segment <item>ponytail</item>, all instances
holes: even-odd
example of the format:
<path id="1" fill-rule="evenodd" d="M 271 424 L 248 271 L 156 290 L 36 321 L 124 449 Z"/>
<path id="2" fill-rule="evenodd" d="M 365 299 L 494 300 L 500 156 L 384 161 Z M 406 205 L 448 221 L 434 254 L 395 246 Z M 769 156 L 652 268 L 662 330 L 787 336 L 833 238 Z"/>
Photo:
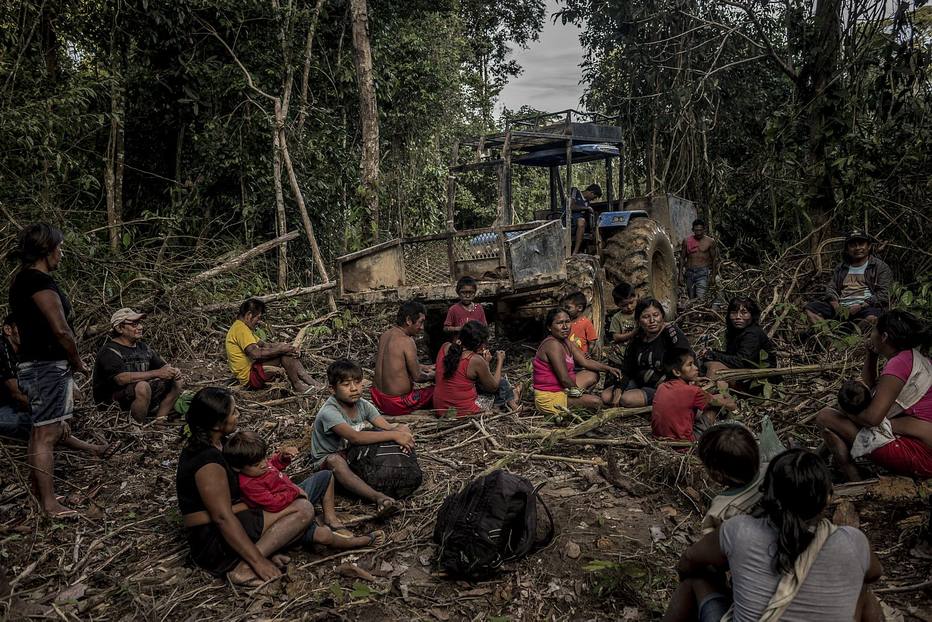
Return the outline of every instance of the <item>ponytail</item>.
<path id="1" fill-rule="evenodd" d="M 450 344 L 443 360 L 443 377 L 448 380 L 455 372 L 460 362 L 464 348 L 476 352 L 488 341 L 489 331 L 487 326 L 475 320 L 470 320 L 463 325 L 456 340 Z"/>
<path id="2" fill-rule="evenodd" d="M 762 487 L 762 496 L 756 516 L 766 517 L 777 532 L 777 540 L 773 563 L 775 573 L 782 575 L 792 571 L 797 558 L 806 550 L 814 536 L 813 527 L 827 504 L 832 491 L 831 479 L 826 465 L 816 454 L 804 449 L 789 449 L 772 460 L 766 473 Z"/>

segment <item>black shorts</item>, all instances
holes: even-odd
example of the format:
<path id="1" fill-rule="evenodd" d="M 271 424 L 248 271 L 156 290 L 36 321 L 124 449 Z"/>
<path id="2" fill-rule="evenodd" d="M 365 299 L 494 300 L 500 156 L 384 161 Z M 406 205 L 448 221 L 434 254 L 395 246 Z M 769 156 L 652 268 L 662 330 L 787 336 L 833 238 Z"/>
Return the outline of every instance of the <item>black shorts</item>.
<path id="1" fill-rule="evenodd" d="M 212 574 L 219 577 L 230 571 L 241 561 L 241 557 L 226 541 L 215 523 L 210 523 L 185 529 L 190 549 L 192 558 L 197 565 Z M 262 509 L 248 509 L 240 512 L 235 515 L 240 522 L 249 539 L 254 542 L 258 541 L 262 534 L 264 525 L 264 517 Z"/>
<path id="2" fill-rule="evenodd" d="M 149 409 L 150 413 L 156 411 L 168 392 L 170 386 L 169 382 L 161 379 L 155 379 L 147 381 L 151 390 L 151 396 Z M 135 388 L 138 383 L 130 383 L 120 388 L 112 394 L 112 400 L 118 404 L 124 410 L 129 410 L 135 398 Z"/>
<path id="3" fill-rule="evenodd" d="M 841 319 L 838 313 L 830 303 L 822 300 L 808 302 L 804 308 L 827 320 Z M 875 306 L 868 306 L 862 308 L 857 312 L 848 316 L 847 320 L 861 320 L 870 317 L 879 317 L 883 312 L 882 308 Z"/>

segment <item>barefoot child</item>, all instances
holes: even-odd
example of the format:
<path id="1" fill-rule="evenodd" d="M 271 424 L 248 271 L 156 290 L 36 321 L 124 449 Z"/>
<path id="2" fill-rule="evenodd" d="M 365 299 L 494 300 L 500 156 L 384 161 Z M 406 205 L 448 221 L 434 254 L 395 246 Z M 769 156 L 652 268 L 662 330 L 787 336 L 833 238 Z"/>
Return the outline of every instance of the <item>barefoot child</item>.
<path id="1" fill-rule="evenodd" d="M 484 325 L 488 324 L 482 305 L 474 301 L 477 291 L 477 282 L 473 277 L 465 276 L 457 280 L 456 292 L 459 297 L 459 301 L 451 306 L 448 310 L 443 326 L 444 333 L 456 335 L 467 321 L 476 321 Z"/>
<path id="2" fill-rule="evenodd" d="M 378 509 L 377 516 L 384 518 L 397 513 L 400 507 L 397 501 L 371 487 L 351 470 L 346 460 L 346 448 L 350 445 L 363 445 L 393 441 L 407 450 L 413 449 L 415 444 L 411 431 L 405 424 L 390 424 L 370 402 L 362 398 L 362 369 L 352 361 L 341 359 L 333 362 L 327 369 L 328 380 L 332 394 L 319 411 L 314 422 L 311 444 L 311 457 L 315 469 L 331 471 L 337 482 L 352 493 L 376 504 Z M 364 430 L 369 424 L 377 429 L 373 431 Z"/>
<path id="3" fill-rule="evenodd" d="M 737 406 L 733 399 L 724 396 L 710 394 L 694 384 L 700 375 L 693 352 L 683 349 L 672 349 L 665 354 L 663 363 L 669 380 L 664 381 L 658 388 L 654 397 L 651 424 L 653 435 L 658 438 L 694 441 L 703 430 L 715 422 L 717 408 L 725 408 L 733 411 Z"/>
<path id="4" fill-rule="evenodd" d="M 612 292 L 613 301 L 619 310 L 611 317 L 608 335 L 606 341 L 610 344 L 607 352 L 610 365 L 620 368 L 624 365 L 624 356 L 627 343 L 631 341 L 637 333 L 637 323 L 634 317 L 634 312 L 638 299 L 636 292 L 628 282 L 622 282 L 615 286 Z M 620 402 L 624 387 L 618 386 L 615 376 L 607 375 L 604 382 L 603 399 L 608 404 L 616 404 Z"/>
<path id="5" fill-rule="evenodd" d="M 323 514 L 323 527 L 312 521 L 301 540 L 303 544 L 310 546 L 315 543 L 342 549 L 384 544 L 385 537 L 383 531 L 374 531 L 366 536 L 358 537 L 350 535 L 335 514 L 333 478 L 329 471 L 316 472 L 297 486 L 282 472 L 290 463 L 298 451 L 296 447 L 286 446 L 268 458 L 268 444 L 254 431 L 239 431 L 230 437 L 223 449 L 224 459 L 237 474 L 241 496 L 248 506 L 272 513 L 280 512 L 299 497 L 306 497 L 311 504 L 320 504 Z"/>

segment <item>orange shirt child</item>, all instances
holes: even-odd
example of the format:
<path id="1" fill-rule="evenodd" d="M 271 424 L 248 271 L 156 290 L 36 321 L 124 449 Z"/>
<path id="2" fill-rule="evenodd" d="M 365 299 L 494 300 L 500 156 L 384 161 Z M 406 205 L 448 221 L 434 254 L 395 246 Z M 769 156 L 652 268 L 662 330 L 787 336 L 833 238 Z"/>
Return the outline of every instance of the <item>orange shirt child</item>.
<path id="1" fill-rule="evenodd" d="M 590 343 L 597 341 L 598 337 L 593 324 L 587 317 L 581 315 L 572 322 L 570 332 L 569 339 L 578 346 L 583 353 L 588 353 L 590 348 Z"/>

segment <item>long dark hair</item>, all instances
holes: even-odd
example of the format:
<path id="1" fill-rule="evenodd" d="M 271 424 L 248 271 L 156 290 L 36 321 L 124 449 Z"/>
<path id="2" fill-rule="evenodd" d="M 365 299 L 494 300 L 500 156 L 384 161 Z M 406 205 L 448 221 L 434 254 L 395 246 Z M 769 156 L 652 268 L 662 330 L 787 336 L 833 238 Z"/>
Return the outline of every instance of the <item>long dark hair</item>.
<path id="1" fill-rule="evenodd" d="M 832 491 L 831 479 L 827 466 L 819 456 L 805 449 L 790 449 L 780 454 L 771 461 L 762 484 L 762 499 L 755 515 L 766 517 L 777 531 L 777 544 L 773 564 L 774 571 L 781 575 L 791 571 L 798 557 L 810 545 L 814 534 L 810 529 L 826 506 Z"/>
<path id="2" fill-rule="evenodd" d="M 232 394 L 228 389 L 217 387 L 205 387 L 197 392 L 190 403 L 189 409 L 185 417 L 190 435 L 188 439 L 188 448 L 195 448 L 211 445 L 211 433 L 215 427 L 229 416 L 234 402 Z"/>
<path id="3" fill-rule="evenodd" d="M 737 329 L 732 323 L 731 318 L 731 314 L 738 311 L 743 307 L 751 314 L 751 321 L 746 328 L 757 324 L 760 316 L 760 309 L 758 303 L 753 299 L 743 295 L 730 299 L 726 314 L 726 339 L 731 338 L 745 329 Z"/>
<path id="4" fill-rule="evenodd" d="M 464 348 L 476 352 L 489 339 L 489 330 L 487 326 L 475 320 L 470 320 L 461 327 L 458 338 L 449 345 L 443 361 L 443 377 L 448 380 L 455 372 L 461 359 Z"/>
<path id="5" fill-rule="evenodd" d="M 910 350 L 914 348 L 927 349 L 932 345 L 932 330 L 927 322 L 910 312 L 901 310 L 891 310 L 881 315 L 874 329 L 878 331 L 881 335 L 886 334 L 888 343 L 898 351 Z"/>
<path id="6" fill-rule="evenodd" d="M 27 267 L 52 254 L 57 247 L 63 242 L 64 236 L 61 230 L 51 225 L 44 223 L 35 223 L 25 227 L 18 235 L 17 246 L 8 256 L 12 259 L 18 261 L 22 267 Z"/>
<path id="7" fill-rule="evenodd" d="M 638 302 L 635 308 L 634 315 L 634 319 L 636 327 L 637 335 L 643 337 L 644 333 L 639 321 L 641 316 L 647 309 L 652 307 L 658 309 L 665 320 L 666 312 L 662 303 L 658 300 L 654 298 L 645 298 Z"/>

